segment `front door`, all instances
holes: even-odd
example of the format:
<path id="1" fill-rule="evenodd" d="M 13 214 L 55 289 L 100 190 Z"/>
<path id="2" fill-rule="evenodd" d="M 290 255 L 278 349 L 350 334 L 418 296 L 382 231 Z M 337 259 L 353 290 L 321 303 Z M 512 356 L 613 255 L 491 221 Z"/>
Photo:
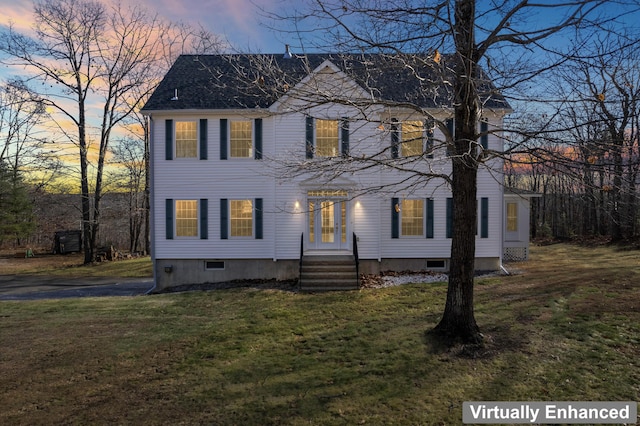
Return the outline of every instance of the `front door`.
<path id="1" fill-rule="evenodd" d="M 339 250 L 348 248 L 347 219 L 347 200 L 343 199 L 337 198 L 335 192 L 331 194 L 326 190 L 327 194 L 319 194 L 315 197 L 309 197 L 308 202 L 308 236 L 308 248 L 320 250 Z M 327 195 L 334 195 L 334 197 L 330 197 Z"/>

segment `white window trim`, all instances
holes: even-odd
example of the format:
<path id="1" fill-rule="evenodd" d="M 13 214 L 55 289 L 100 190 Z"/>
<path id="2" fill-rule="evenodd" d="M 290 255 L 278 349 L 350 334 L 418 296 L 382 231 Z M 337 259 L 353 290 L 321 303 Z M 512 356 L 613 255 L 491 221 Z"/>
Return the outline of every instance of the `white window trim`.
<path id="1" fill-rule="evenodd" d="M 187 161 L 200 160 L 200 129 L 199 122 L 196 118 L 191 120 L 175 120 L 174 124 L 173 135 L 173 159 L 177 161 Z M 196 157 L 180 157 L 177 155 L 178 151 L 178 140 L 177 136 L 178 128 L 178 123 L 194 123 L 196 128 Z"/>
<path id="2" fill-rule="evenodd" d="M 424 239 L 426 236 L 426 203 L 424 199 L 416 198 L 407 198 L 405 199 L 401 199 L 399 204 L 401 208 L 399 213 L 398 222 L 398 226 L 399 228 L 398 233 L 400 238 L 407 239 Z M 421 235 L 407 235 L 403 233 L 403 229 L 402 224 L 403 213 L 402 204 L 406 200 L 411 200 L 422 201 L 422 231 Z"/>
<path id="3" fill-rule="evenodd" d="M 250 198 L 235 198 L 228 200 L 228 239 L 239 240 L 246 240 L 255 239 L 256 231 L 256 213 L 255 200 Z M 232 235 L 232 210 L 231 206 L 233 201 L 250 201 L 252 206 L 252 214 L 251 218 L 252 222 L 251 227 L 251 236 L 236 236 Z"/>
<path id="4" fill-rule="evenodd" d="M 427 130 L 425 125 L 426 121 L 422 119 L 418 120 L 406 120 L 399 123 L 399 145 L 400 143 L 398 155 L 400 158 L 404 158 L 417 157 L 421 156 L 425 153 L 427 142 Z M 421 141 L 421 153 L 419 154 L 407 156 L 408 155 L 403 155 L 404 139 L 404 133 L 403 127 L 405 123 L 417 123 L 417 122 L 421 123 L 422 132 Z"/>
<path id="5" fill-rule="evenodd" d="M 227 160 L 232 161 L 245 161 L 254 160 L 255 156 L 255 119 L 227 119 L 227 132 L 228 136 L 227 145 Z M 232 156 L 232 136 L 231 127 L 233 122 L 251 122 L 251 146 L 249 156 L 244 157 Z"/>
<path id="6" fill-rule="evenodd" d="M 201 221 L 200 212 L 200 201 L 197 199 L 189 199 L 186 198 L 182 199 L 175 199 L 173 209 L 174 207 L 174 239 L 180 239 L 189 240 L 200 239 L 200 219 Z M 179 201 L 196 201 L 196 236 L 188 236 L 178 235 L 178 212 L 177 205 Z"/>
<path id="7" fill-rule="evenodd" d="M 314 157 L 323 158 L 337 158 L 343 156 L 342 149 L 343 142 L 342 139 L 342 128 L 341 124 L 343 120 L 342 118 L 314 118 L 313 122 L 314 126 L 314 131 L 313 135 L 314 139 L 313 141 L 314 149 Z M 318 120 L 327 121 L 333 121 L 337 123 L 337 148 L 336 155 L 327 156 L 323 155 L 319 155 L 317 151 L 318 143 L 317 124 Z"/>

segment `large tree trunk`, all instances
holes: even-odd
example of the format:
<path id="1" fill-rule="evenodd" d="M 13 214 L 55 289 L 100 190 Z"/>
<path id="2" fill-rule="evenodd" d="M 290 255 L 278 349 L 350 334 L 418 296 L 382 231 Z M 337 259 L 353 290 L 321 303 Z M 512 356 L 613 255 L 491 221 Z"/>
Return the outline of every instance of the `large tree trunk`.
<path id="1" fill-rule="evenodd" d="M 144 250 L 147 255 L 151 253 L 151 245 L 150 214 L 150 181 L 151 177 L 150 162 L 150 129 L 151 123 L 148 118 L 145 118 L 144 135 L 144 165 L 145 169 L 144 176 L 144 200 L 143 204 L 144 212 L 144 228 L 145 232 L 144 239 Z"/>
<path id="2" fill-rule="evenodd" d="M 463 158 L 455 158 L 454 163 L 454 176 L 452 188 L 453 194 L 453 229 L 450 266 L 447 296 L 443 317 L 434 331 L 451 341 L 461 341 L 465 343 L 479 343 L 482 338 L 474 316 L 474 304 L 473 300 L 475 259 L 475 244 L 477 219 L 476 200 L 476 189 L 477 173 L 476 169 L 466 164 Z"/>
<path id="3" fill-rule="evenodd" d="M 90 197 L 88 179 L 88 165 L 87 150 L 86 133 L 85 129 L 86 123 L 84 107 L 84 103 L 82 99 L 82 92 L 79 95 L 79 147 L 81 178 L 81 197 L 82 223 L 83 237 L 84 263 L 87 264 L 93 261 L 94 255 L 92 241 L 91 200 Z"/>
<path id="4" fill-rule="evenodd" d="M 449 342 L 480 343 L 482 338 L 474 316 L 473 292 L 475 263 L 475 243 L 477 227 L 477 173 L 478 167 L 477 150 L 479 107 L 479 101 L 476 83 L 478 63 L 474 34 L 475 0 L 456 0 L 455 17 L 456 47 L 459 54 L 456 70 L 455 93 L 455 132 L 449 141 L 453 146 L 452 166 L 453 228 L 447 298 L 443 316 L 439 324 L 435 327 L 434 332 L 446 338 Z"/>

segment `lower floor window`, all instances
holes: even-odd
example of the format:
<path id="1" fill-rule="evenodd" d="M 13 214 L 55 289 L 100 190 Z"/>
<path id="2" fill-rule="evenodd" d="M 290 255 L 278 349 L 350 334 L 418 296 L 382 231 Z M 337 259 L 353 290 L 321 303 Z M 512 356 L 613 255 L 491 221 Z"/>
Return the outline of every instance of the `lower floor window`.
<path id="1" fill-rule="evenodd" d="M 232 237 L 249 237 L 253 236 L 253 200 L 230 200 L 230 232 Z"/>
<path id="2" fill-rule="evenodd" d="M 198 221 L 197 210 L 198 204 L 197 200 L 176 200 L 176 236 L 183 237 L 198 237 Z"/>
<path id="3" fill-rule="evenodd" d="M 401 211 L 401 234 L 404 236 L 423 236 L 424 216 L 424 201 L 420 199 L 408 199 L 402 200 Z"/>
<path id="4" fill-rule="evenodd" d="M 507 203 L 507 232 L 518 232 L 518 203 Z"/>

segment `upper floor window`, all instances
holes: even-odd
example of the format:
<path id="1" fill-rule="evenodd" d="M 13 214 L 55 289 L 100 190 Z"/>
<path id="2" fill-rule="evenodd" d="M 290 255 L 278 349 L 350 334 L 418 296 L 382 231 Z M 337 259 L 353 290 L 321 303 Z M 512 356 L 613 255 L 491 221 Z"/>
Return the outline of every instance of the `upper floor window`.
<path id="1" fill-rule="evenodd" d="M 315 119 L 311 117 L 306 117 L 306 158 L 321 157 L 328 157 L 349 156 L 349 120 L 345 117 L 340 120 L 322 119 Z"/>
<path id="2" fill-rule="evenodd" d="M 316 146 L 315 150 L 316 156 L 325 157 L 334 157 L 338 155 L 340 151 L 339 148 L 339 143 L 338 120 L 328 120 L 316 119 Z"/>
<path id="3" fill-rule="evenodd" d="M 177 121 L 175 124 L 175 144 L 176 158 L 198 158 L 198 136 L 197 123 L 194 121 Z"/>
<path id="4" fill-rule="evenodd" d="M 434 125 L 432 120 L 423 121 L 421 120 L 408 120 L 400 123 L 397 119 L 393 118 L 391 121 L 391 152 L 392 158 L 422 156 L 426 154 L 426 158 L 433 158 L 434 130 Z"/>
<path id="5" fill-rule="evenodd" d="M 401 126 L 402 143 L 401 146 L 401 156 L 405 157 L 414 156 L 419 156 L 423 154 L 423 125 L 422 121 L 404 121 Z"/>
<path id="6" fill-rule="evenodd" d="M 252 121 L 230 121 L 230 156 L 233 158 L 253 158 L 253 153 Z"/>
<path id="7" fill-rule="evenodd" d="M 231 120 L 224 118 L 220 120 L 220 137 L 219 141 L 220 155 L 220 160 L 227 160 L 230 158 L 246 159 L 251 158 L 258 160 L 262 159 L 262 134 L 263 122 L 262 118 L 256 118 L 252 120 Z"/>

